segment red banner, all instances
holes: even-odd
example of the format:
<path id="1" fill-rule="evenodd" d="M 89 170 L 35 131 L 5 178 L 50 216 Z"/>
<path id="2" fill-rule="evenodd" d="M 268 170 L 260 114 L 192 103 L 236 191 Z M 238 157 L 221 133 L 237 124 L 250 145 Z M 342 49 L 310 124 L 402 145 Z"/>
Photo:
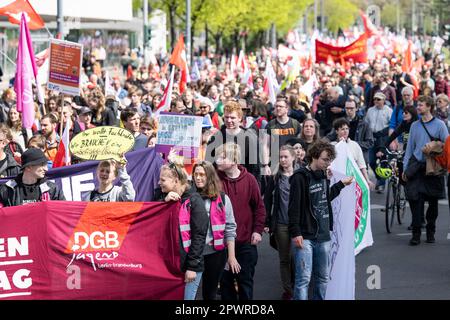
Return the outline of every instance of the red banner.
<path id="1" fill-rule="evenodd" d="M 180 270 L 180 252 L 178 225 L 178 203 L 135 203 L 59 202 L 40 202 L 39 203 L 2 209 L 0 211 L 0 299 L 105 299 L 147 299 L 158 300 L 163 299 L 182 300 L 184 291 L 184 277 Z"/>
<path id="2" fill-rule="evenodd" d="M 349 45 L 344 47 L 338 47 L 332 46 L 316 40 L 316 62 L 323 62 L 327 63 L 329 56 L 334 62 L 338 62 L 342 64 L 343 61 L 347 61 L 352 60 L 356 63 L 367 63 L 367 38 L 365 34 L 363 34 L 355 41 Z"/>

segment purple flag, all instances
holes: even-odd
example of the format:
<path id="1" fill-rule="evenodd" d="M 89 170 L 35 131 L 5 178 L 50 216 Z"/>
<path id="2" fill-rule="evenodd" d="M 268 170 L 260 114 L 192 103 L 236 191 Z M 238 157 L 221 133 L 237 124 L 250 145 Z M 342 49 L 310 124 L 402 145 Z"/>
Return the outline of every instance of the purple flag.
<path id="1" fill-rule="evenodd" d="M 158 185 L 160 169 L 163 164 L 163 160 L 154 148 L 146 148 L 137 151 L 125 153 L 125 156 L 128 161 L 126 167 L 136 193 L 135 202 L 147 202 L 153 200 L 154 190 Z M 50 169 L 47 174 L 48 179 L 54 181 L 62 190 L 67 201 L 79 201 L 83 199 L 86 194 L 94 189 L 98 183 L 96 177 L 96 171 L 99 161 L 88 161 L 79 164 L 57 168 Z M 6 183 L 9 179 L 0 179 L 0 184 Z M 120 185 L 119 180 L 116 184 Z"/>
<path id="2" fill-rule="evenodd" d="M 34 103 L 32 87 L 32 78 L 36 79 L 37 71 L 30 33 L 27 24 L 25 15 L 22 13 L 21 19 L 19 41 L 18 47 L 16 71 L 14 88 L 17 96 L 17 111 L 22 113 L 22 126 L 27 129 L 31 129 L 34 123 L 35 117 Z"/>

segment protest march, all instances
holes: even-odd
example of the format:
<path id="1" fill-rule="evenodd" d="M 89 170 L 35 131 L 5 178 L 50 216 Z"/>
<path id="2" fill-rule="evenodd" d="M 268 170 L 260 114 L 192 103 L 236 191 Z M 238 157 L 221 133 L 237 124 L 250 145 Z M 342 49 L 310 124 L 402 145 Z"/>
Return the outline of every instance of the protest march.
<path id="1" fill-rule="evenodd" d="M 172 44 L 165 55 L 133 47 L 131 38 L 122 48 L 119 39 L 101 44 L 99 33 L 89 40 L 48 31 L 49 15 L 40 12 L 45 5 L 34 6 L 35 1 L 19 0 L 0 3 L 0 18 L 18 30 L 14 57 L 0 50 L 15 66 L 10 78 L 1 80 L 0 117 L 0 299 L 41 300 L 194 300 L 238 302 L 255 300 L 257 282 L 276 277 L 278 300 L 356 300 L 357 256 L 370 251 L 376 243 L 373 220 L 380 217 L 378 199 L 381 203 L 383 233 L 398 234 L 400 224 L 405 226 L 402 247 L 421 250 L 436 243 L 442 201 L 450 194 L 449 180 L 450 164 L 450 91 L 449 44 L 442 35 L 394 30 L 368 14 L 374 6 L 354 11 L 354 24 L 335 32 L 317 28 L 317 19 L 312 30 L 293 28 L 278 32 L 278 44 L 258 45 L 235 42 L 230 49 L 203 50 L 187 33 L 171 34 Z M 36 31 L 48 36 L 43 48 Z M 254 276 L 264 264 L 265 275 Z M 315 1 L 311 1 L 304 14 L 313 9 Z M 267 260 L 267 251 L 277 258 Z"/>

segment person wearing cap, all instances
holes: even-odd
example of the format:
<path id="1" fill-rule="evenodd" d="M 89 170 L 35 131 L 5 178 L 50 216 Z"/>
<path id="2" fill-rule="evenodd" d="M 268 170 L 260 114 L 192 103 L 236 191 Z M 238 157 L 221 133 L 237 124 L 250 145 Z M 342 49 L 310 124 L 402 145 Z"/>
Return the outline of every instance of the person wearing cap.
<path id="1" fill-rule="evenodd" d="M 294 170 L 296 170 L 306 165 L 305 161 L 306 151 L 306 144 L 302 139 L 298 138 L 292 138 L 286 142 L 286 144 L 292 146 L 294 149 L 296 156 L 295 162 L 294 165 Z"/>
<path id="2" fill-rule="evenodd" d="M 374 107 L 372 107 L 367 111 L 366 120 L 369 124 L 369 126 L 373 133 L 374 141 L 374 146 L 369 149 L 369 164 L 374 173 L 377 165 L 376 162 L 377 159 L 376 154 L 380 149 L 380 148 L 384 150 L 384 146 L 388 138 L 389 125 L 393 110 L 385 104 L 386 96 L 381 92 L 376 92 L 373 99 L 374 103 Z M 376 192 L 382 192 L 384 189 L 385 180 L 377 177 Z"/>
<path id="3" fill-rule="evenodd" d="M 97 127 L 91 122 L 92 120 L 92 110 L 88 107 L 82 107 L 79 112 L 79 120 L 83 125 L 84 128 L 83 131 L 89 129 Z"/>
<path id="4" fill-rule="evenodd" d="M 397 101 L 395 89 L 387 83 L 387 75 L 380 72 L 379 72 L 375 74 L 374 81 L 374 85 L 371 90 L 369 99 L 369 105 L 367 106 L 371 107 L 374 103 L 375 94 L 379 92 L 383 93 L 385 97 L 385 102 L 388 106 L 393 107 L 397 105 Z"/>
<path id="5" fill-rule="evenodd" d="M 22 154 L 21 158 L 22 162 L 22 172 L 14 179 L 0 186 L 0 207 L 6 207 L 15 206 L 38 202 L 54 200 L 66 200 L 62 192 L 55 183 L 47 180 L 45 176 L 48 170 L 47 163 L 47 158 L 42 150 L 35 148 L 30 148 Z"/>

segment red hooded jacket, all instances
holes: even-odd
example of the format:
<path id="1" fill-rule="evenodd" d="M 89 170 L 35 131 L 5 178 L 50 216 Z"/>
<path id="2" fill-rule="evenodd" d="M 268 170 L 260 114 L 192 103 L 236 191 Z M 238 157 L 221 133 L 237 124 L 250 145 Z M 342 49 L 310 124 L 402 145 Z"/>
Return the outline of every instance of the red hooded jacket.
<path id="1" fill-rule="evenodd" d="M 261 196 L 259 186 L 255 177 L 248 172 L 245 167 L 241 166 L 238 167 L 241 172 L 240 176 L 236 179 L 232 179 L 226 176 L 225 172 L 217 171 L 222 182 L 224 191 L 230 199 L 233 206 L 234 214 L 237 226 L 237 234 L 236 243 L 241 244 L 251 242 L 252 233 L 256 232 L 262 235 L 264 230 L 266 213 L 265 210 L 264 203 Z"/>

